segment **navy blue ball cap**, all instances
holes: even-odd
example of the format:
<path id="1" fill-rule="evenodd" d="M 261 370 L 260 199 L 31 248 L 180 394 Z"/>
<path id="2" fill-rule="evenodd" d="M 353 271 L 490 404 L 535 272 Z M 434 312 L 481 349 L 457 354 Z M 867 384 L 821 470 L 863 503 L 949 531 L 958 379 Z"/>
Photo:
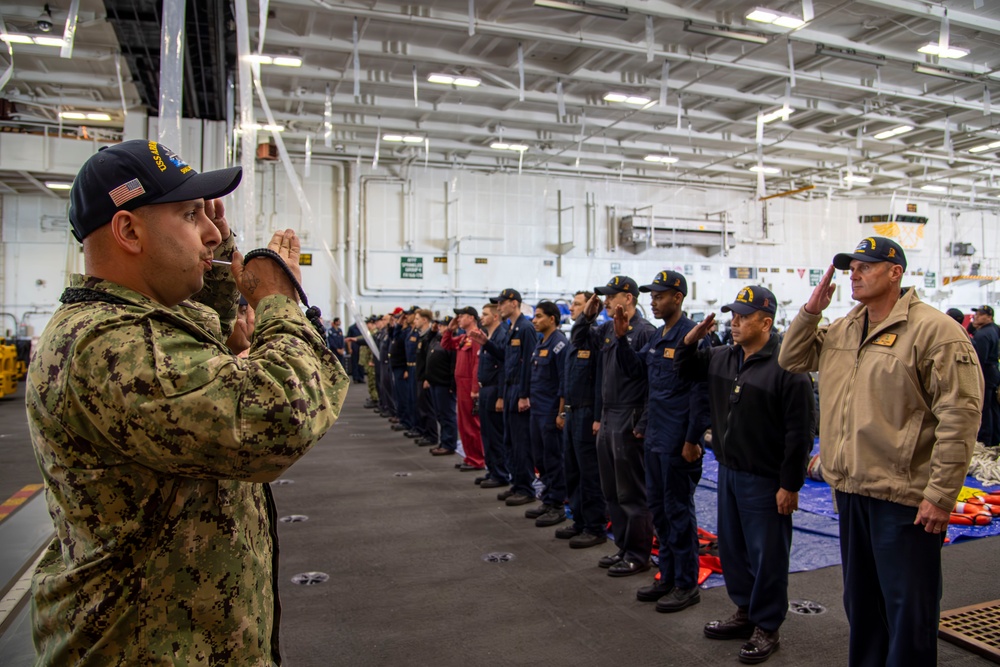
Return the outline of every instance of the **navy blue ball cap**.
<path id="1" fill-rule="evenodd" d="M 639 286 L 638 288 L 640 292 L 660 292 L 672 289 L 679 292 L 686 297 L 687 293 L 687 286 L 685 277 L 681 273 L 674 271 L 666 270 L 657 274 L 651 284 Z"/>
<path id="2" fill-rule="evenodd" d="M 507 300 L 515 300 L 520 303 L 523 301 L 520 293 L 516 290 L 509 288 L 503 290 L 498 297 L 490 297 L 490 303 L 497 304 Z"/>
<path id="3" fill-rule="evenodd" d="M 740 290 L 734 302 L 721 307 L 721 312 L 733 312 L 742 315 L 749 315 L 759 310 L 772 315 L 776 312 L 776 299 L 772 292 L 765 287 L 753 285 L 744 287 Z"/>
<path id="4" fill-rule="evenodd" d="M 170 149 L 154 141 L 131 140 L 105 147 L 86 161 L 78 173 L 71 190 L 69 216 L 74 236 L 81 241 L 92 232 L 110 222 L 119 210 L 131 211 L 146 205 L 179 202 L 198 199 L 215 199 L 230 193 L 240 184 L 243 167 L 234 167 L 206 172 L 199 174 Z"/>
<path id="5" fill-rule="evenodd" d="M 601 295 L 611 295 L 619 293 L 628 293 L 637 296 L 639 289 L 636 281 L 627 276 L 620 275 L 614 277 L 604 286 L 598 286 L 594 288 L 594 292 Z"/>
<path id="6" fill-rule="evenodd" d="M 833 259 L 833 265 L 840 270 L 846 270 L 850 268 L 851 261 L 856 260 L 864 262 L 887 262 L 899 265 L 905 270 L 906 266 L 906 258 L 902 246 L 887 237 L 865 237 L 858 245 L 853 253 L 838 253 Z"/>

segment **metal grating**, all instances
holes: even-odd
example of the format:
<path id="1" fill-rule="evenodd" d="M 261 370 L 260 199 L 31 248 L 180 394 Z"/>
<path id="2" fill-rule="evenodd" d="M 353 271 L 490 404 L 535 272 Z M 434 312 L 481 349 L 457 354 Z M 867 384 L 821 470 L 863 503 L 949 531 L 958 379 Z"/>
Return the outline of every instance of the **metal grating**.
<path id="1" fill-rule="evenodd" d="M 943 612 L 940 619 L 939 637 L 977 654 L 993 662 L 1000 664 L 1000 599 L 980 604 Z"/>

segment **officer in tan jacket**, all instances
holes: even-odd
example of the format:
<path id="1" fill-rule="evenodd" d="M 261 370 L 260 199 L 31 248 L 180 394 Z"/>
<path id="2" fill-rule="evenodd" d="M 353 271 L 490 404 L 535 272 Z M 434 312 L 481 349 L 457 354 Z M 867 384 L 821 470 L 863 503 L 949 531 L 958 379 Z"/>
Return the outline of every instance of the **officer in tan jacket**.
<path id="1" fill-rule="evenodd" d="M 901 247 L 885 237 L 864 238 L 853 253 L 839 253 L 810 298 L 789 327 L 778 360 L 788 371 L 819 371 L 821 411 L 820 452 L 825 478 L 837 492 L 844 584 L 844 606 L 851 626 L 850 665 L 936 665 L 941 586 L 940 552 L 951 512 L 966 475 L 981 415 L 984 380 L 972 344 L 948 316 L 920 301 L 913 288 L 900 288 L 907 261 Z M 828 326 L 818 326 L 836 288 L 833 283 L 834 269 L 849 270 L 853 298 L 861 304 Z"/>

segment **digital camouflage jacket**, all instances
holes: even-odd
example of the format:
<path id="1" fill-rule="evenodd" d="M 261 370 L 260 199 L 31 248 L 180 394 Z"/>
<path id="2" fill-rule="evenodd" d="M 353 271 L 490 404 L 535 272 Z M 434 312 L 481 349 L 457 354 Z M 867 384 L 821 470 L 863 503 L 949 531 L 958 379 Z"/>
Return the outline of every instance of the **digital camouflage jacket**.
<path id="1" fill-rule="evenodd" d="M 267 484 L 307 452 L 337 420 L 350 381 L 298 305 L 284 296 L 269 296 L 258 304 L 254 341 L 247 359 L 234 357 L 223 343 L 231 330 L 237 293 L 227 268 L 215 268 L 198 298 L 169 309 L 129 289 L 95 278 L 76 275 L 39 342 L 30 365 L 26 400 L 32 441 L 45 482 L 46 498 L 57 535 L 45 552 L 32 581 L 33 632 L 39 665 L 268 665 L 280 663 L 277 636 L 279 609 L 275 578 L 277 551 L 273 502 Z M 231 256 L 234 244 L 228 239 L 215 256 Z"/>

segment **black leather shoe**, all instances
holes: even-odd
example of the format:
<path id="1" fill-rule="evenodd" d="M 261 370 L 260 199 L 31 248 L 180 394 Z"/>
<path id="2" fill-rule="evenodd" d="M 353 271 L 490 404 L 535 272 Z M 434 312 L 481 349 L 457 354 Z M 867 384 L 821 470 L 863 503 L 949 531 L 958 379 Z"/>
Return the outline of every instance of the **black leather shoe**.
<path id="1" fill-rule="evenodd" d="M 419 446 L 428 446 L 437 445 L 437 441 L 424 437 L 414 441 Z"/>
<path id="2" fill-rule="evenodd" d="M 509 483 L 502 480 L 497 479 L 493 478 L 487 478 L 480 483 L 480 487 L 485 489 L 506 487 L 509 486 Z M 497 498 L 502 500 L 506 498 Z"/>
<path id="3" fill-rule="evenodd" d="M 480 485 L 484 482 L 488 480 L 488 478 L 484 476 L 479 476 L 481 477 L 476 477 L 474 481 L 475 485 L 479 486 Z"/>
<path id="4" fill-rule="evenodd" d="M 754 628 L 753 624 L 748 617 L 748 611 L 739 607 L 736 612 L 727 619 L 723 620 L 714 620 L 706 623 L 703 630 L 706 637 L 713 639 L 727 640 L 739 638 L 746 639 L 750 638 L 753 633 Z"/>
<path id="5" fill-rule="evenodd" d="M 604 544 L 608 541 L 606 535 L 602 535 L 587 533 L 582 533 L 569 539 L 569 546 L 573 549 L 578 549 L 587 548 Z"/>
<path id="6" fill-rule="evenodd" d="M 647 602 L 654 602 L 671 592 L 674 587 L 672 582 L 668 583 L 664 583 L 661 581 L 655 581 L 652 585 L 642 587 L 637 590 L 636 597 L 638 601 Z"/>
<path id="7" fill-rule="evenodd" d="M 656 604 L 656 612 L 669 613 L 678 612 L 700 602 L 700 593 L 698 587 L 695 586 L 689 589 L 682 589 L 675 587 L 666 595 L 661 598 Z"/>
<path id="8" fill-rule="evenodd" d="M 581 534 L 582 530 L 573 525 L 562 527 L 556 530 L 554 536 L 558 539 L 568 540 Z"/>
<path id="9" fill-rule="evenodd" d="M 485 466 L 476 466 L 464 463 L 459 466 L 459 470 L 463 472 L 476 471 L 480 471 L 485 470 Z"/>
<path id="10" fill-rule="evenodd" d="M 564 509 L 561 507 L 552 507 L 535 519 L 535 527 L 550 527 L 566 521 L 566 515 Z"/>
<path id="11" fill-rule="evenodd" d="M 617 553 L 600 558 L 598 562 L 599 567 L 607 569 L 623 560 L 624 556 L 624 552 L 617 552 Z"/>
<path id="12" fill-rule="evenodd" d="M 537 501 L 536 497 L 532 495 L 517 493 L 512 493 L 505 501 L 506 506 L 518 506 L 532 503 Z"/>
<path id="13" fill-rule="evenodd" d="M 405 431 L 409 430 L 408 427 L 400 423 L 395 423 L 390 426 L 392 431 Z"/>
<path id="14" fill-rule="evenodd" d="M 543 503 L 535 507 L 527 509 L 524 513 L 525 518 L 531 519 L 535 519 L 549 511 L 552 507 L 548 505 Z"/>
<path id="15" fill-rule="evenodd" d="M 404 432 L 404 436 L 408 437 L 409 438 L 420 438 L 423 436 L 420 432 L 412 430 L 409 430 Z"/>
<path id="16" fill-rule="evenodd" d="M 756 627 L 749 641 L 742 645 L 738 655 L 740 662 L 747 664 L 757 664 L 766 661 L 772 654 L 778 650 L 780 646 L 779 635 L 778 631 L 770 632 L 765 631 L 759 627 Z"/>
<path id="17" fill-rule="evenodd" d="M 430 450 L 429 451 L 431 455 L 436 456 L 454 455 L 457 451 L 443 447 L 437 447 Z"/>
<path id="18" fill-rule="evenodd" d="M 628 560 L 623 558 L 621 561 L 611 566 L 608 570 L 608 576 L 615 577 L 621 577 L 630 576 L 650 570 L 650 566 L 649 562 L 643 563 Z"/>
<path id="19" fill-rule="evenodd" d="M 505 501 L 509 498 L 515 494 L 511 488 L 507 488 L 507 489 L 497 494 L 497 499 L 501 501 Z M 485 481 L 481 486 L 481 487 L 485 485 Z"/>

